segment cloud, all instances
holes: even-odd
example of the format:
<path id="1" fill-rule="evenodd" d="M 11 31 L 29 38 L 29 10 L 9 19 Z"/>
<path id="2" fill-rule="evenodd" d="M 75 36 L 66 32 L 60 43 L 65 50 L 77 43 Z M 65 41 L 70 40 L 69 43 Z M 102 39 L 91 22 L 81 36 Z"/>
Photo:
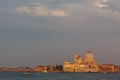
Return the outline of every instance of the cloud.
<path id="1" fill-rule="evenodd" d="M 84 0 L 79 1 L 77 0 L 73 2 L 69 1 L 60 1 L 48 0 L 42 1 L 44 0 L 37 1 L 39 0 L 31 0 L 30 2 L 29 0 L 29 5 L 24 5 L 26 6 L 21 5 L 21 7 L 17 7 L 17 9 L 16 7 L 17 13 L 22 14 L 24 14 L 32 16 L 55 16 L 59 17 L 70 16 L 85 16 L 86 14 L 89 15 L 87 14 L 91 15 L 93 14 L 97 16 L 108 15 L 120 16 L 120 14 L 119 10 L 116 10 L 112 8 L 113 5 L 111 7 L 111 3 L 113 4 L 113 1 L 111 0 L 89 0 L 91 1 L 86 0 L 82 1 Z M 116 4 L 118 2 L 117 0 Z"/>
<path id="2" fill-rule="evenodd" d="M 109 2 L 109 0 L 98 0 L 96 1 L 95 1 L 94 5 L 99 8 L 102 8 L 110 6 L 109 5 L 105 3 Z"/>
<path id="3" fill-rule="evenodd" d="M 50 9 L 43 5 L 39 5 L 39 6 L 32 7 L 26 6 L 18 7 L 17 10 L 18 13 L 31 15 L 34 16 L 56 16 L 61 17 L 68 16 L 68 15 L 65 11 L 58 9 Z"/>
<path id="4" fill-rule="evenodd" d="M 118 7 L 119 4 L 120 6 L 119 1 L 107 0 L 93 0 L 92 4 L 93 2 L 93 9 L 95 9 L 94 12 L 96 13 L 100 13 L 99 14 L 100 17 L 100 14 L 105 15 L 109 15 L 113 17 L 113 16 L 116 17 L 120 17 L 120 11 L 117 9 Z M 116 7 L 115 8 L 115 6 L 116 6 Z M 96 14 L 96 15 L 97 15 L 98 14 Z"/>
<path id="5" fill-rule="evenodd" d="M 108 5 L 100 3 L 101 2 L 97 2 L 96 1 L 95 6 L 101 8 L 108 7 Z"/>

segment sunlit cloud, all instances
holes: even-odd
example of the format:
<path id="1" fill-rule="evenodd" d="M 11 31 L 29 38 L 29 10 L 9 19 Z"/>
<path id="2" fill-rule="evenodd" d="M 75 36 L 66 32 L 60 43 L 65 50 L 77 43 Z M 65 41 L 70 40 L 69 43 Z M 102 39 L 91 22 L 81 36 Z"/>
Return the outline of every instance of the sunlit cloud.
<path id="1" fill-rule="evenodd" d="M 68 15 L 65 11 L 58 9 L 50 9 L 45 6 L 41 5 L 43 6 L 40 5 L 38 6 L 33 7 L 25 6 L 19 7 L 17 8 L 17 12 L 23 14 L 27 14 L 33 16 L 56 16 L 61 17 L 68 16 Z"/>
<path id="2" fill-rule="evenodd" d="M 75 3 L 77 2 L 73 2 L 63 1 L 66 3 L 61 4 L 60 2 L 59 5 L 54 4 L 54 0 L 44 0 L 46 1 L 40 0 L 41 1 L 37 0 L 30 0 L 32 1 L 28 1 L 33 3 L 30 3 L 33 5 L 31 6 L 32 5 L 27 5 L 19 7 L 16 8 L 17 12 L 17 13 L 22 14 L 33 16 L 54 16 L 61 17 L 70 16 L 74 16 L 85 15 L 86 11 L 90 16 L 91 13 L 95 13 L 94 14 L 99 16 L 101 13 L 101 15 L 105 14 L 112 15 L 119 15 L 119 11 L 114 10 L 110 7 L 112 7 L 110 3 L 111 2 L 113 1 L 111 0 L 98 0 L 82 1 Z M 53 4 L 55 5 L 52 5 Z"/>
<path id="3" fill-rule="evenodd" d="M 98 1 L 97 3 L 96 1 L 95 6 L 101 8 L 108 7 L 108 5 L 99 3 Z"/>
<path id="4" fill-rule="evenodd" d="M 109 5 L 105 3 L 109 1 L 110 0 L 96 0 L 96 2 L 94 2 L 94 5 L 99 8 L 102 8 L 110 6 Z"/>

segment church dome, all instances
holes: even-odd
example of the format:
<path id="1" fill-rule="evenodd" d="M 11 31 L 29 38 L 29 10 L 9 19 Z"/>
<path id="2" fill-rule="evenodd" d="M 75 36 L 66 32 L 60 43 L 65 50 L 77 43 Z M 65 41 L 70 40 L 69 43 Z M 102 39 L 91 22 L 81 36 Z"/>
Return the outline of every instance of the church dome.
<path id="1" fill-rule="evenodd" d="M 82 57 L 78 54 L 75 54 L 74 57 L 74 59 L 80 59 Z"/>
<path id="2" fill-rule="evenodd" d="M 64 64 L 71 64 L 71 62 L 69 61 L 65 61 Z"/>
<path id="3" fill-rule="evenodd" d="M 89 48 L 85 57 L 88 58 L 94 58 L 93 54 L 92 54 L 90 49 Z"/>
<path id="4" fill-rule="evenodd" d="M 75 54 L 74 57 L 74 62 L 77 63 L 81 63 L 82 62 L 82 58 L 79 54 Z"/>
<path id="5" fill-rule="evenodd" d="M 89 58 L 94 58 L 93 54 L 87 54 L 86 57 Z"/>

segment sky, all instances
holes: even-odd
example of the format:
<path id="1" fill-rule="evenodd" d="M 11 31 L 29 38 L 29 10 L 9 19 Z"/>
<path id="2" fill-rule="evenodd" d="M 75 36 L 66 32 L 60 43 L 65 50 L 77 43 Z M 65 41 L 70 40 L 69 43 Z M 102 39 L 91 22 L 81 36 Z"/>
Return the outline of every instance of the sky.
<path id="1" fill-rule="evenodd" d="M 88 49 L 91 49 L 96 61 L 100 64 L 111 64 L 120 65 L 119 59 L 120 55 L 120 0 L 0 0 L 0 67 L 4 66 L 8 67 L 13 66 L 25 66 L 48 65 L 52 65 L 59 64 L 63 65 L 64 61 L 69 60 L 73 63 L 73 56 L 77 53 L 78 53 L 84 58 Z"/>

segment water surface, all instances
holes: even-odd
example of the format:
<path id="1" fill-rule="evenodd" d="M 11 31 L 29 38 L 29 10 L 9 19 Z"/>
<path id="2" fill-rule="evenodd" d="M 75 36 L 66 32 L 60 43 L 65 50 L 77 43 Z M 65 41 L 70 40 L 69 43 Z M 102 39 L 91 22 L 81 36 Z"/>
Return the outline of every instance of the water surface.
<path id="1" fill-rule="evenodd" d="M 116 73 L 105 73 L 107 74 L 103 73 L 31 73 L 28 75 L 24 75 L 23 73 L 19 72 L 0 72 L 0 80 L 120 80 L 120 74 Z"/>

